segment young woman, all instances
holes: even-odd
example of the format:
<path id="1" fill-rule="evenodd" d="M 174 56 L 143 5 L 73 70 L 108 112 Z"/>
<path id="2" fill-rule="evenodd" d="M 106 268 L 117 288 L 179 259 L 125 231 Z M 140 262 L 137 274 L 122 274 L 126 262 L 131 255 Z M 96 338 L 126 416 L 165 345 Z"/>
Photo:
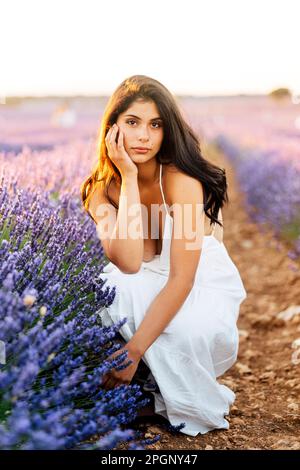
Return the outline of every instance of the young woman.
<path id="1" fill-rule="evenodd" d="M 230 423 L 224 418 L 235 398 L 234 392 L 227 387 L 218 383 L 216 379 L 232 366 L 236 360 L 238 351 L 238 331 L 236 323 L 240 305 L 247 296 L 242 280 L 223 243 L 223 229 L 221 209 L 228 200 L 225 171 L 207 161 L 201 154 L 200 145 L 193 131 L 183 118 L 173 95 L 159 81 L 143 75 L 134 75 L 123 81 L 111 96 L 103 116 L 99 142 L 99 158 L 96 168 L 81 187 L 84 206 L 95 222 L 105 254 L 110 261 L 99 276 L 111 287 L 116 286 L 116 295 L 112 304 L 101 311 L 103 325 L 108 326 L 126 317 L 127 321 L 120 330 L 131 364 L 121 371 L 114 370 L 105 376 L 102 384 L 105 389 L 131 382 L 141 360 L 148 366 L 159 388 L 153 392 L 155 411 L 175 425 L 185 422 L 183 433 L 193 436 L 217 428 L 228 428 Z M 152 208 L 160 206 L 158 217 L 154 218 Z M 150 236 L 156 230 L 156 237 Z"/>

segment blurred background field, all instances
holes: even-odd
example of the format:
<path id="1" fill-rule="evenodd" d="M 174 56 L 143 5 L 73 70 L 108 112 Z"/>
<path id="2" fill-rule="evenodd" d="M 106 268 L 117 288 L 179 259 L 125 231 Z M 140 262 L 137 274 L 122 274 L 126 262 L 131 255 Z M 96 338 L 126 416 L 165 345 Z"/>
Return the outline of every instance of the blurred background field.
<path id="1" fill-rule="evenodd" d="M 274 230 L 274 234 L 291 245 L 290 257 L 294 259 L 300 255 L 300 116 L 300 98 L 287 90 L 275 90 L 268 95 L 198 97 L 178 96 L 177 100 L 185 117 L 198 134 L 201 145 L 216 145 L 229 159 L 234 165 L 242 191 L 246 194 L 246 203 L 249 214 L 255 221 Z M 12 99 L 0 107 L 0 159 L 2 171 L 17 178 L 20 186 L 42 187 L 54 193 L 68 191 L 79 198 L 79 187 L 97 158 L 96 147 L 101 118 L 107 97 L 53 97 L 36 99 Z"/>

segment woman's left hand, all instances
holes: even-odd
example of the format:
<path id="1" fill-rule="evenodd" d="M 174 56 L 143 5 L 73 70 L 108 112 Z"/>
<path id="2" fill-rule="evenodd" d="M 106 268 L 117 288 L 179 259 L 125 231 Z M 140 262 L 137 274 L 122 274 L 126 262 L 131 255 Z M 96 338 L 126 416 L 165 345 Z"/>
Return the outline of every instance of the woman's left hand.
<path id="1" fill-rule="evenodd" d="M 126 350 L 128 350 L 128 355 L 120 365 L 124 365 L 126 363 L 130 360 L 134 361 L 125 368 L 121 370 L 117 370 L 113 367 L 110 371 L 103 375 L 102 380 L 101 386 L 106 390 L 114 388 L 123 384 L 129 385 L 138 367 L 138 365 L 142 357 L 136 353 L 132 351 L 125 345 L 124 347 L 116 351 L 108 357 L 108 360 L 111 360 L 122 353 Z"/>

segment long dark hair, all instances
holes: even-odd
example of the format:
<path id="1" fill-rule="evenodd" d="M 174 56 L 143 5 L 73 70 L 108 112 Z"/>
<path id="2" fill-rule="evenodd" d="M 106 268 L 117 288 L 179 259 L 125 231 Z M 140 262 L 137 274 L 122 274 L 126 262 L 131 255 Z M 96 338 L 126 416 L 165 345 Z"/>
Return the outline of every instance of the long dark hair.
<path id="1" fill-rule="evenodd" d="M 97 146 L 98 161 L 91 174 L 81 185 L 81 195 L 84 208 L 93 219 L 88 209 L 89 199 L 94 190 L 96 184 L 101 181 L 104 186 L 105 195 L 112 205 L 118 209 L 115 203 L 108 195 L 108 187 L 113 177 L 121 186 L 122 180 L 121 175 L 118 169 L 108 156 L 105 140 L 107 132 L 117 120 L 119 115 L 128 109 L 134 101 L 139 99 L 146 102 L 153 101 L 156 105 L 163 122 L 164 136 L 160 149 L 156 156 L 157 162 L 166 164 L 171 163 L 183 172 L 197 179 L 202 183 L 204 192 L 204 212 L 211 220 L 210 224 L 217 223 L 223 227 L 222 223 L 218 219 L 219 209 L 228 202 L 227 185 L 225 170 L 218 167 L 207 160 L 202 156 L 199 142 L 194 132 L 183 117 L 176 99 L 165 86 L 153 78 L 143 75 L 134 75 L 121 82 L 109 99 L 103 114 Z"/>

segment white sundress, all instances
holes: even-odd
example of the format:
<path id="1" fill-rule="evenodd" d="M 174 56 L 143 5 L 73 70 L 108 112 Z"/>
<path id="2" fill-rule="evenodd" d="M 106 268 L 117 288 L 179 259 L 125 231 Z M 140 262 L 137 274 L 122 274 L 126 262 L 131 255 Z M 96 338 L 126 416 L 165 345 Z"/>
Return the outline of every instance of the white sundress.
<path id="1" fill-rule="evenodd" d="M 164 330 L 143 355 L 142 359 L 149 368 L 159 388 L 159 392 L 153 392 L 155 412 L 165 418 L 174 426 L 184 422 L 185 426 L 180 432 L 192 436 L 203 434 L 214 429 L 229 429 L 229 423 L 225 418 L 235 398 L 235 393 L 228 387 L 219 383 L 216 379 L 231 367 L 237 359 L 239 340 L 237 322 L 240 306 L 247 296 L 239 271 L 229 255 L 223 243 L 214 238 L 215 224 L 213 234 L 204 236 L 202 248 L 194 284 L 184 303 Z M 173 218 L 168 212 L 161 183 L 162 165 L 160 165 L 160 186 L 166 213 L 161 254 L 156 256 L 149 262 L 143 261 L 140 270 L 132 275 L 124 273 L 110 261 L 104 268 L 100 276 L 110 288 L 116 285 L 116 293 L 113 303 L 108 307 L 102 307 L 99 312 L 104 326 L 108 326 L 127 316 L 127 321 L 119 331 L 125 341 L 129 341 L 143 319 L 151 303 L 168 281 Z"/>

